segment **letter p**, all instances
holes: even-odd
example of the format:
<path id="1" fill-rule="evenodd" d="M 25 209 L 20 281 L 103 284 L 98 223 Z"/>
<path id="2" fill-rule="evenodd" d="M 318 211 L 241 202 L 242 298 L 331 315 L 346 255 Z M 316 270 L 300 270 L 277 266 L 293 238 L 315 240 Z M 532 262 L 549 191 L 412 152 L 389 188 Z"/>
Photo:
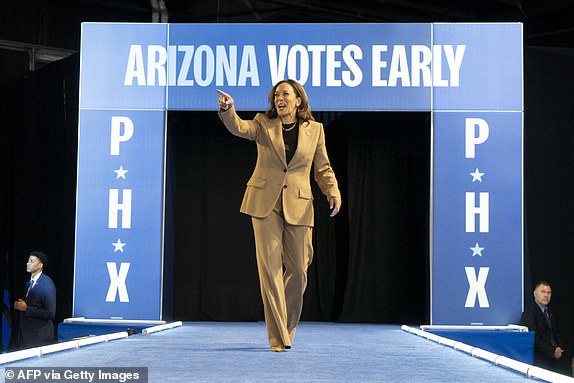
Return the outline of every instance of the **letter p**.
<path id="1" fill-rule="evenodd" d="M 488 139 L 489 133 L 489 127 L 486 121 L 482 119 L 478 118 L 465 118 L 465 158 L 475 158 L 475 146 L 484 143 Z M 478 132 L 477 132 L 475 127 L 478 127 Z"/>
<path id="2" fill-rule="evenodd" d="M 125 142 L 131 139 L 133 135 L 134 130 L 134 126 L 132 120 L 127 117 L 121 116 L 112 116 L 111 123 L 110 155 L 117 156 L 120 154 L 120 143 Z M 123 131 L 121 130 L 123 125 Z"/>

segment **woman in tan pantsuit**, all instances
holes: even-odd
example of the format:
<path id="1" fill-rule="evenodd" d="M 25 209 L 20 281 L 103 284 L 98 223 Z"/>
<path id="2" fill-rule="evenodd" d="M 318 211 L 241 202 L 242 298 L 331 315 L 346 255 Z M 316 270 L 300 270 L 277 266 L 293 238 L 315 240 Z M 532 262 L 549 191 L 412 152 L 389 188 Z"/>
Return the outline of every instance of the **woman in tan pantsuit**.
<path id="1" fill-rule="evenodd" d="M 332 217 L 337 214 L 341 206 L 341 197 L 336 178 L 329 161 L 326 150 L 323 125 L 315 121 L 311 113 L 306 93 L 301 85 L 293 80 L 284 80 L 274 86 L 269 95 L 269 108 L 265 114 L 258 113 L 253 120 L 243 120 L 235 113 L 233 97 L 218 89 L 219 116 L 228 130 L 233 134 L 256 142 L 258 153 L 255 169 L 248 182 L 240 211 L 251 216 L 255 238 L 257 262 L 269 342 L 272 351 L 280 352 L 290 348 L 301 313 L 304 293 L 307 282 L 307 270 L 313 258 L 312 229 L 314 223 L 313 198 L 310 183 L 310 172 L 313 165 L 314 178 L 329 201 Z"/>

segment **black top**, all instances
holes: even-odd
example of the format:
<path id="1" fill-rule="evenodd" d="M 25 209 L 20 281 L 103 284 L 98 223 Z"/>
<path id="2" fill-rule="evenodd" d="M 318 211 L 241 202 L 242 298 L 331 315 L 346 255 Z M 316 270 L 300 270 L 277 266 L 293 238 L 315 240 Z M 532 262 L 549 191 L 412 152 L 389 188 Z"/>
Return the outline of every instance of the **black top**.
<path id="1" fill-rule="evenodd" d="M 283 138 L 285 146 L 285 150 L 287 163 L 288 165 L 296 151 L 298 142 L 298 136 L 299 126 L 298 121 L 290 124 L 282 124 L 283 130 Z"/>

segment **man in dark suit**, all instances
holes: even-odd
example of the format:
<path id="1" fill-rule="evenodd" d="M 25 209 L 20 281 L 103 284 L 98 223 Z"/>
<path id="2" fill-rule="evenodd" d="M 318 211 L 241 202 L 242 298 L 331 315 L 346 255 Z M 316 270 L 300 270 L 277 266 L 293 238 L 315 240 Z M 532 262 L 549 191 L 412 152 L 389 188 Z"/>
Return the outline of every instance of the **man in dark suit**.
<path id="1" fill-rule="evenodd" d="M 536 285 L 534 291 L 534 304 L 529 305 L 522 314 L 521 324 L 528 327 L 529 331 L 535 332 L 534 346 L 535 352 L 535 357 L 534 364 L 540 367 L 562 373 L 568 373 L 568 363 L 564 355 L 565 350 L 562 341 L 555 319 L 548 306 L 551 299 L 552 291 L 548 282 L 544 281 L 539 281 Z"/>
<path id="2" fill-rule="evenodd" d="M 20 348 L 30 348 L 45 345 L 53 342 L 54 338 L 54 320 L 56 312 L 56 290 L 53 282 L 50 277 L 44 274 L 42 270 L 46 267 L 48 259 L 45 253 L 35 251 L 30 253 L 27 265 L 27 272 L 31 273 L 31 278 L 27 283 L 25 287 L 25 298 L 17 300 L 14 304 L 14 309 L 20 312 L 19 330 Z"/>

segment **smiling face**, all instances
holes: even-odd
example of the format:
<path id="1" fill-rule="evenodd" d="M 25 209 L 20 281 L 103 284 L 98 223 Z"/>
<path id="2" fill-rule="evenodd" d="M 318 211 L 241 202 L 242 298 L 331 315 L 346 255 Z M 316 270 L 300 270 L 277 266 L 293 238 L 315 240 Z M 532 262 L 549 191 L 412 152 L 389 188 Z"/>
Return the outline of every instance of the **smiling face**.
<path id="1" fill-rule="evenodd" d="M 301 97 L 297 96 L 292 86 L 288 83 L 285 82 L 278 85 L 274 94 L 274 104 L 278 116 L 283 124 L 287 124 L 295 122 L 297 117 L 297 109 L 301 103 Z"/>

